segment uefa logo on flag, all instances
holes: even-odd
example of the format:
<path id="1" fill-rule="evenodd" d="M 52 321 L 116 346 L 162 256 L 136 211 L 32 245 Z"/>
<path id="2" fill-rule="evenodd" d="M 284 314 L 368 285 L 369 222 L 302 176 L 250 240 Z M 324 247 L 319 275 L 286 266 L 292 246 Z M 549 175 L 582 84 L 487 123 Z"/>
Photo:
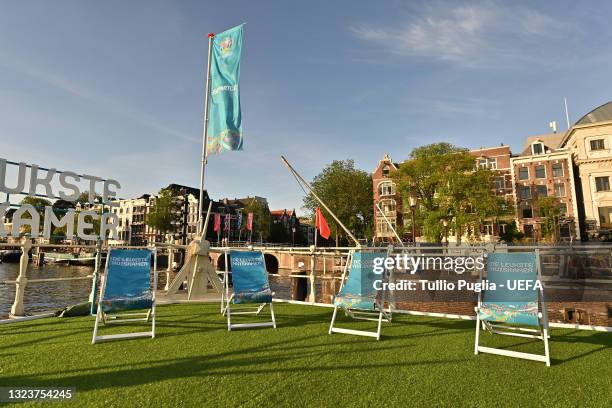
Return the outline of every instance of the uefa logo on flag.
<path id="1" fill-rule="evenodd" d="M 228 36 L 224 40 L 219 43 L 219 45 L 223 54 L 227 54 L 231 51 L 233 43 L 232 38 Z"/>

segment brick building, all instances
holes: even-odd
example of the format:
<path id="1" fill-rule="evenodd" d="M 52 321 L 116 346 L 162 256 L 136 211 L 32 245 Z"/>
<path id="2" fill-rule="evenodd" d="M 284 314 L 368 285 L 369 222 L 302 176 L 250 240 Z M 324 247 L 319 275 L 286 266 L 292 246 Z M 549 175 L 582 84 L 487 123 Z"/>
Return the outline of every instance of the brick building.
<path id="1" fill-rule="evenodd" d="M 399 168 L 399 164 L 393 162 L 387 153 L 380 162 L 372 175 L 373 189 L 373 200 L 374 222 L 375 226 L 374 237 L 376 241 L 382 242 L 395 240 L 395 236 L 392 230 L 381 213 L 381 210 L 394 228 L 404 227 L 404 209 L 401 195 L 397 190 L 395 183 L 391 180 L 390 175 Z M 409 223 L 410 217 L 408 215 L 407 220 L 406 230 L 411 227 Z M 410 208 L 407 208 L 407 212 L 410 213 Z M 377 209 L 377 203 L 380 209 Z"/>
<path id="2" fill-rule="evenodd" d="M 509 146 L 503 144 L 497 147 L 486 147 L 470 150 L 470 154 L 474 157 L 476 161 L 475 166 L 481 168 L 487 168 L 497 173 L 494 182 L 493 189 L 496 195 L 509 201 L 514 203 L 511 162 L 511 151 Z M 479 239 L 485 241 L 495 241 L 500 233 L 505 233 L 508 223 L 514 218 L 509 216 L 498 219 L 491 219 L 483 220 L 478 236 Z"/>
<path id="3" fill-rule="evenodd" d="M 373 190 L 375 232 L 374 236 L 376 241 L 383 242 L 396 240 L 395 236 L 385 219 L 386 217 L 393 226 L 402 236 L 403 241 L 411 238 L 411 209 L 409 203 L 405 203 L 390 175 L 399 169 L 399 164 L 392 161 L 389 155 L 385 154 L 372 174 Z M 487 167 L 498 174 L 492 187 L 498 196 L 512 200 L 512 175 L 510 162 L 511 158 L 510 146 L 503 145 L 496 147 L 474 149 L 469 152 L 475 159 L 475 167 Z M 484 220 L 480 231 L 473 231 L 469 234 L 480 240 L 487 241 L 496 241 L 499 233 L 505 231 L 506 225 L 513 217 L 507 217 L 507 219 Z M 416 234 L 418 239 L 419 233 L 417 229 Z M 381 215 L 381 209 L 386 216 Z M 377 210 L 377 204 L 381 208 Z"/>
<path id="4" fill-rule="evenodd" d="M 521 153 L 511 159 L 513 186 L 513 193 L 516 205 L 517 221 L 520 230 L 524 233 L 526 238 L 538 241 L 542 238 L 542 225 L 544 221 L 538 203 L 541 197 L 555 197 L 560 213 L 556 234 L 562 239 L 580 239 L 580 233 L 577 215 L 578 211 L 578 201 L 574 183 L 575 179 L 571 153 L 567 148 L 560 147 L 564 137 L 564 133 L 554 133 L 528 137 Z"/>

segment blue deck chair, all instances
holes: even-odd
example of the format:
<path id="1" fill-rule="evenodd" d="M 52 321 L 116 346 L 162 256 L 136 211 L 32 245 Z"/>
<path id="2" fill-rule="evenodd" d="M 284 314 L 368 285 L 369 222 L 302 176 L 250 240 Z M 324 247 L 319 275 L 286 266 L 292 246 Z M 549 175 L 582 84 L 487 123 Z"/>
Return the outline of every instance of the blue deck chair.
<path id="1" fill-rule="evenodd" d="M 379 291 L 375 289 L 374 284 L 376 280 L 385 280 L 386 273 L 382 275 L 375 274 L 373 270 L 373 263 L 375 258 L 384 258 L 388 257 L 388 252 L 376 251 L 351 251 L 341 279 L 341 286 L 339 292 L 334 299 L 334 310 L 328 334 L 340 333 L 373 337 L 380 340 L 382 321 L 391 322 L 391 306 L 388 311 L 384 309 L 387 291 Z M 377 331 L 375 332 L 334 327 L 338 309 L 343 309 L 347 315 L 355 319 L 374 321 L 378 322 Z M 348 279 L 346 276 L 348 271 Z"/>
<path id="2" fill-rule="evenodd" d="M 151 269 L 151 257 L 154 256 L 154 271 L 153 288 L 157 288 L 157 261 L 156 252 L 146 249 L 110 249 L 106 260 L 105 273 L 99 298 L 93 335 L 92 344 L 102 341 L 143 337 L 155 338 L 155 292 L 151 287 L 150 277 Z M 151 321 L 151 331 L 99 336 L 97 334 L 100 321 L 105 324 Z M 115 313 L 143 309 L 147 312 L 140 312 L 117 314 Z"/>
<path id="3" fill-rule="evenodd" d="M 272 300 L 274 294 L 270 289 L 264 256 L 261 251 L 239 251 L 229 250 L 233 288 L 233 294 L 230 295 L 228 262 L 226 257 L 224 278 L 227 304 L 224 311 L 227 318 L 228 332 L 235 328 L 270 327 L 276 328 L 275 318 Z M 258 314 L 269 304 L 271 315 L 271 321 L 266 322 L 231 324 L 231 315 Z"/>
<path id="4" fill-rule="evenodd" d="M 533 284 L 537 281 L 541 281 L 541 276 L 538 250 L 534 253 L 505 253 L 489 254 L 487 258 L 487 282 L 496 284 L 496 289 L 480 293 L 477 307 L 475 308 L 476 316 L 475 354 L 488 353 L 543 362 L 550 367 L 549 338 L 549 328 L 545 301 L 542 288 L 534 289 Z M 544 342 L 544 355 L 527 353 L 481 346 L 479 344 L 479 336 L 481 328 L 492 334 L 496 334 L 539 339 Z M 530 283 L 520 291 L 520 282 Z"/>

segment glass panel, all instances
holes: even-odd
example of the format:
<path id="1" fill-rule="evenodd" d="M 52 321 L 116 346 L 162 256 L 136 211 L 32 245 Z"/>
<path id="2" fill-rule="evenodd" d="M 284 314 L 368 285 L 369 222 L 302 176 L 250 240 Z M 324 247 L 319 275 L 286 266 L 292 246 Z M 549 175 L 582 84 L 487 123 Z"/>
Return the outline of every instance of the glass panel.
<path id="1" fill-rule="evenodd" d="M 520 189 L 520 195 L 521 199 L 530 199 L 531 197 L 531 190 L 530 186 L 521 186 Z"/>
<path id="2" fill-rule="evenodd" d="M 547 178 L 546 177 L 545 165 L 540 165 L 535 167 L 535 175 L 537 179 Z"/>
<path id="3" fill-rule="evenodd" d="M 521 180 L 525 180 L 529 178 L 529 172 L 527 167 L 521 167 L 519 170 L 519 179 Z"/>
<path id="4" fill-rule="evenodd" d="M 535 143 L 532 145 L 533 149 L 533 153 L 534 155 L 538 155 L 543 153 L 543 144 L 541 143 Z"/>
<path id="5" fill-rule="evenodd" d="M 542 185 L 538 185 L 537 188 L 537 192 L 539 197 L 545 197 L 548 195 L 547 186 Z"/>
<path id="6" fill-rule="evenodd" d="M 596 186 L 596 191 L 600 192 L 601 191 L 609 191 L 610 189 L 609 177 L 597 177 L 595 178 Z"/>
<path id="7" fill-rule="evenodd" d="M 564 175 L 563 167 L 561 163 L 556 163 L 555 165 L 554 163 L 552 167 L 553 171 L 553 177 L 563 177 Z"/>
<path id="8" fill-rule="evenodd" d="M 591 140 L 590 143 L 591 150 L 604 150 L 605 148 L 604 139 L 597 139 L 595 140 Z"/>
<path id="9" fill-rule="evenodd" d="M 555 196 L 560 197 L 564 197 L 565 195 L 565 185 L 563 184 L 555 184 L 554 186 L 555 192 Z"/>

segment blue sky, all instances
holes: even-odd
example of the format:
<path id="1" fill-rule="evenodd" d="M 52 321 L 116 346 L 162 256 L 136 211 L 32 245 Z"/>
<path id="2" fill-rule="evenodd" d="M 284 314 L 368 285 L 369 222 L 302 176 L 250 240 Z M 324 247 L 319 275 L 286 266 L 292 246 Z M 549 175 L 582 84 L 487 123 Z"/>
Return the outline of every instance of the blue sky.
<path id="1" fill-rule="evenodd" d="M 443 140 L 467 147 L 492 146 L 507 143 L 518 153 L 525 136 L 549 132 L 548 122 L 556 119 L 561 130 L 565 129 L 563 97 L 567 96 L 572 123 L 593 108 L 612 99 L 612 30 L 609 26 L 612 4 L 605 2 L 538 2 L 278 1 L 36 1 L 29 1 L 3 2 L 0 23 L 0 157 L 117 179 L 123 184 L 119 195 L 126 198 L 156 191 L 172 182 L 197 186 L 199 181 L 204 83 L 208 32 L 219 32 L 246 21 L 241 84 L 245 151 L 210 157 L 206 185 L 213 198 L 253 195 L 268 197 L 272 209 L 301 207 L 302 192 L 278 158 L 283 153 L 308 180 L 334 159 L 352 158 L 361 169 L 372 171 L 386 151 L 397 161 L 405 159 L 413 147 Z"/>

